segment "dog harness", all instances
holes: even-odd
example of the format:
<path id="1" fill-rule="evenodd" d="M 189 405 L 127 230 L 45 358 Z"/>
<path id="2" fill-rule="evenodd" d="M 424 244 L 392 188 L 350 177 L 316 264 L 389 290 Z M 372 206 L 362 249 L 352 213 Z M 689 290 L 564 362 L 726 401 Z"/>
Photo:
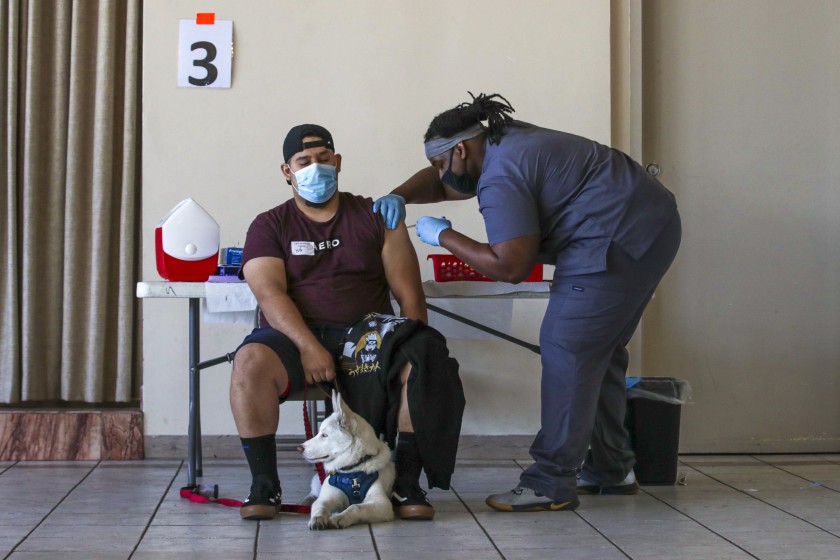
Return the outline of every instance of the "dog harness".
<path id="1" fill-rule="evenodd" d="M 341 490 L 348 498 L 351 505 L 362 503 L 370 488 L 378 478 L 378 472 L 366 473 L 364 471 L 342 472 L 338 472 L 354 468 L 366 462 L 374 457 L 373 455 L 367 455 L 355 463 L 338 470 L 330 470 L 328 481 L 330 485 Z"/>
<path id="2" fill-rule="evenodd" d="M 374 482 L 378 479 L 378 472 L 368 473 L 361 471 L 342 473 L 331 471 L 328 480 L 330 485 L 339 489 L 348 497 L 351 505 L 360 503 L 363 501 Z"/>

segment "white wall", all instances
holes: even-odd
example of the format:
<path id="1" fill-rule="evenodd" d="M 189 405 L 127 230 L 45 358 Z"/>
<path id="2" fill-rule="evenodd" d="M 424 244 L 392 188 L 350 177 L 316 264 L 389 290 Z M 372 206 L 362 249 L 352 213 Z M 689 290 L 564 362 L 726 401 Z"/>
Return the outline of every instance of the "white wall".
<path id="1" fill-rule="evenodd" d="M 279 171 L 283 139 L 290 126 L 313 121 L 329 128 L 344 159 L 338 188 L 373 197 L 383 195 L 425 164 L 421 138 L 433 116 L 469 98 L 466 92 L 501 93 L 509 99 L 522 119 L 610 143 L 610 19 L 608 0 L 441 1 L 408 2 L 367 0 L 231 1 L 150 0 L 144 3 L 143 182 L 143 280 L 157 280 L 152 233 L 157 222 L 180 200 L 192 196 L 220 222 L 223 246 L 242 245 L 248 224 L 256 214 L 287 200 L 290 191 Z M 463 434 L 517 434 L 537 431 L 540 358 L 508 343 L 451 338 L 449 347 L 460 363 L 467 399 Z M 147 435 L 185 435 L 187 422 L 187 304 L 185 300 L 143 300 L 143 405 Z M 217 19 L 233 19 L 235 48 L 233 86 L 229 91 L 176 88 L 178 21 L 195 17 L 198 12 L 215 11 Z M 203 434 L 236 434 L 228 403 L 229 366 L 219 366 L 202 373 Z M 408 224 L 423 214 L 446 215 L 458 229 L 479 239 L 486 239 L 475 201 L 409 208 Z M 249 329 L 208 324 L 202 331 L 202 357 L 215 356 L 234 349 Z M 510 333 L 535 343 L 545 303 L 516 303 Z M 280 433 L 302 434 L 299 405 L 284 406 Z M 416 243 L 424 279 L 431 279 L 431 265 L 424 260 L 430 248 Z"/>
<path id="2" fill-rule="evenodd" d="M 674 191 L 681 209 L 683 237 L 679 254 L 644 317 L 643 363 L 646 374 L 679 377 L 691 382 L 695 403 L 683 408 L 681 450 L 690 453 L 804 453 L 840 451 L 840 218 L 840 160 L 837 156 L 840 143 L 840 67 L 839 2 L 768 0 L 756 2 L 646 0 L 643 4 L 644 162 L 656 161 L 664 171 L 659 178 Z"/>

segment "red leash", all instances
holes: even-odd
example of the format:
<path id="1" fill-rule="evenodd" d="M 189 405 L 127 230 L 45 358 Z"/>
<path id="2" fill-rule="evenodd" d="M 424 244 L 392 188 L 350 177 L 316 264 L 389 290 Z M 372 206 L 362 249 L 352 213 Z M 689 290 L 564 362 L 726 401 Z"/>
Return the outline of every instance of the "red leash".
<path id="1" fill-rule="evenodd" d="M 243 507 L 243 502 L 234 499 L 218 497 L 219 490 L 218 485 L 197 485 L 195 486 L 188 486 L 180 488 L 180 494 L 181 498 L 188 499 L 192 502 L 197 503 L 215 503 L 223 506 L 232 507 Z M 312 511 L 310 505 L 289 504 L 281 504 L 280 511 L 289 513 L 308 514 Z M 303 414 L 305 432 L 307 440 L 313 438 L 313 433 L 308 411 L 306 396 L 307 388 L 304 389 Z M 319 463 L 315 466 L 322 485 L 326 477 L 323 464 Z"/>
<path id="2" fill-rule="evenodd" d="M 238 500 L 218 497 L 218 486 L 214 485 L 212 495 L 207 495 L 210 487 L 206 485 L 193 486 L 189 486 L 180 488 L 180 496 L 195 503 L 217 503 L 224 506 L 231 507 L 240 507 L 244 504 Z"/>
<path id="3" fill-rule="evenodd" d="M 243 502 L 234 499 L 213 497 L 205 495 L 208 487 L 204 485 L 193 487 L 182 487 L 180 490 L 180 496 L 195 503 L 214 503 L 229 507 L 243 507 Z M 279 511 L 288 513 L 307 514 L 311 513 L 311 507 L 307 505 L 289 504 L 281 504 Z M 216 493 L 219 488 L 215 485 Z"/>

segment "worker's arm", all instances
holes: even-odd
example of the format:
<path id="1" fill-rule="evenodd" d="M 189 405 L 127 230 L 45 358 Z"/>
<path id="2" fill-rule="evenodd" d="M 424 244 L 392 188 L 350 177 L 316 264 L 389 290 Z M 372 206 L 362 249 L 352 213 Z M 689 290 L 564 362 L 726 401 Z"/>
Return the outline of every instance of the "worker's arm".
<path id="1" fill-rule="evenodd" d="M 416 204 L 433 203 L 448 200 L 464 200 L 473 198 L 476 194 L 463 194 L 445 186 L 440 179 L 440 172 L 437 168 L 430 166 L 419 171 L 390 193 L 379 198 L 373 203 L 373 212 L 381 214 L 387 229 L 392 230 L 396 228 L 397 224 L 405 219 L 406 215 L 405 204 L 410 203 Z"/>
<path id="2" fill-rule="evenodd" d="M 322 345 L 307 326 L 296 306 L 287 293 L 287 285 L 284 260 L 273 257 L 258 257 L 248 261 L 243 268 L 243 274 L 270 326 L 286 335 L 296 346 L 300 352 L 302 365 L 307 383 L 331 381 L 335 378 L 334 358 Z"/>
<path id="3" fill-rule="evenodd" d="M 424 322 L 428 322 L 426 304 L 421 282 L 418 260 L 404 223 L 400 222 L 394 230 L 386 230 L 382 254 L 383 264 L 387 281 L 392 292 L 400 307 L 400 315 Z"/>
<path id="4" fill-rule="evenodd" d="M 450 200 L 463 200 L 471 198 L 475 195 L 463 195 L 450 188 L 446 188 L 440 179 L 440 171 L 432 165 L 419 171 L 391 192 L 403 197 L 406 203 L 419 204 L 432 203 Z"/>
<path id="5" fill-rule="evenodd" d="M 480 243 L 448 227 L 439 233 L 439 244 L 484 276 L 500 281 L 512 283 L 518 283 L 527 278 L 532 271 L 535 263 L 539 247 L 539 235 L 535 234 L 518 237 L 492 246 L 486 243 Z"/>

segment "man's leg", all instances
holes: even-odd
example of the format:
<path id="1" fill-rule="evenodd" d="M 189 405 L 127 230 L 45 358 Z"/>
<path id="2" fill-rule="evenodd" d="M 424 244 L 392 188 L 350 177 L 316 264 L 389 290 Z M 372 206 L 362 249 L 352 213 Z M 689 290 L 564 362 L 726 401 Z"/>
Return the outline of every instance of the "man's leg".
<path id="1" fill-rule="evenodd" d="M 491 506 L 512 500 L 510 511 L 550 510 L 555 511 L 576 509 L 578 503 L 576 488 L 576 474 L 586 452 L 595 419 L 599 390 L 610 353 L 599 347 L 570 349 L 551 339 L 551 333 L 560 327 L 556 318 L 546 316 L 541 339 L 542 372 L 541 389 L 541 427 L 530 449 L 534 462 L 520 476 L 519 487 L 506 500 L 499 496 L 487 504 Z"/>
<path id="2" fill-rule="evenodd" d="M 625 327 L 612 354 L 600 392 L 595 422 L 588 452 L 581 470 L 581 478 L 578 484 L 578 494 L 634 494 L 639 490 L 634 476 L 630 476 L 635 459 L 630 446 L 628 433 L 624 424 L 626 409 L 626 374 L 629 361 L 629 354 L 626 348 L 641 319 L 643 312 L 653 295 L 652 288 L 640 298 L 638 294 L 628 294 L 628 303 L 636 302 L 637 310 Z"/>
<path id="3" fill-rule="evenodd" d="M 401 373 L 401 382 L 402 386 L 400 406 L 398 414 L 398 435 L 395 453 L 396 477 L 392 498 L 398 516 L 403 519 L 420 520 L 431 520 L 434 516 L 434 509 L 426 498 L 426 493 L 421 489 L 420 478 L 423 462 L 414 435 L 414 430 L 409 411 L 407 396 L 408 380 L 411 374 L 411 363 L 406 363 Z"/>
<path id="4" fill-rule="evenodd" d="M 619 344 L 614 350 L 601 387 L 594 426 L 590 443 L 577 488 L 579 494 L 597 494 L 602 493 L 633 494 L 638 491 L 638 485 L 632 477 L 628 478 L 634 462 L 634 455 L 629 446 L 629 439 L 624 423 L 626 404 L 625 378 L 628 361 L 628 352 L 623 344 Z"/>
<path id="5" fill-rule="evenodd" d="M 412 369 L 410 363 L 406 363 L 402 370 L 400 375 L 401 391 L 400 406 L 398 416 L 398 432 L 409 432 L 413 434 L 414 430 L 410 415 L 407 398 L 408 382 Z"/>
<path id="6" fill-rule="evenodd" d="M 234 361 L 231 379 L 230 400 L 234 418 L 240 437 L 251 438 L 267 434 L 275 435 L 279 421 L 279 399 L 289 385 L 288 377 L 281 361 L 272 349 L 262 344 L 247 344 L 237 351 Z"/>
<path id="7" fill-rule="evenodd" d="M 281 491 L 277 469 L 275 436 L 279 421 L 279 399 L 286 391 L 289 384 L 288 375 L 276 352 L 264 344 L 252 343 L 241 346 L 235 356 L 231 378 L 230 399 L 232 411 L 252 476 L 251 491 L 239 513 L 243 519 L 272 519 L 280 505 Z"/>

